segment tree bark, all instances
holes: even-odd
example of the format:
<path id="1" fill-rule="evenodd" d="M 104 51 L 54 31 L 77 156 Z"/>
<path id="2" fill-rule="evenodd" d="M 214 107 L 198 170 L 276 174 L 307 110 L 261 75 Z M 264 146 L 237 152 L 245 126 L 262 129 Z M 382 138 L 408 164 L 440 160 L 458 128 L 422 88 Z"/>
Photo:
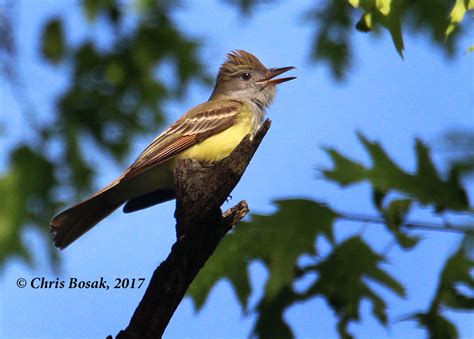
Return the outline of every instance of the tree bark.
<path id="1" fill-rule="evenodd" d="M 133 315 L 127 328 L 118 334 L 116 338 L 158 338 L 162 336 L 172 316 L 198 272 L 213 253 L 222 239 L 229 230 L 249 212 L 246 201 L 241 201 L 223 214 L 220 207 L 224 203 L 240 179 L 270 126 L 271 122 L 267 119 L 251 141 L 248 135 L 242 141 L 232 154 L 220 162 L 208 167 L 204 167 L 192 160 L 182 160 L 175 169 L 176 198 L 176 212 L 175 210 L 177 241 L 173 246 L 167 259 L 155 270 L 143 297 Z"/>

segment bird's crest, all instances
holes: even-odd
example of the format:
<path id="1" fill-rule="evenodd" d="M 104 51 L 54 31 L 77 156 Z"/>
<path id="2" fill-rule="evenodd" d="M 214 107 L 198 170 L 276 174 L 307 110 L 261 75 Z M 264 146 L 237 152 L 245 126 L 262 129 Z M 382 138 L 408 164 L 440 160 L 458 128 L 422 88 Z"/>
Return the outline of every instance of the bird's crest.
<path id="1" fill-rule="evenodd" d="M 221 65 L 217 78 L 217 81 L 224 80 L 233 76 L 242 71 L 247 70 L 256 70 L 262 73 L 266 73 L 267 69 L 259 60 L 259 59 L 252 54 L 243 50 L 236 50 L 228 53 L 226 61 Z"/>

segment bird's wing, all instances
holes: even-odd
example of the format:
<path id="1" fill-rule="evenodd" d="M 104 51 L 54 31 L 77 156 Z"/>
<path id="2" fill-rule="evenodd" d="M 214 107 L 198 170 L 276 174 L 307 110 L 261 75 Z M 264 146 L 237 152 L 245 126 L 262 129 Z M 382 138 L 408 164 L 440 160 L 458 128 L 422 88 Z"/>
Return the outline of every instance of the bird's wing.
<path id="1" fill-rule="evenodd" d="M 54 236 L 55 246 L 64 248 L 91 228 L 118 207 L 124 201 L 117 201 L 112 198 L 119 184 L 136 176 L 153 167 L 171 159 L 193 145 L 232 126 L 236 121 L 243 104 L 238 101 L 227 100 L 218 102 L 207 102 L 192 109 L 155 139 L 140 155 L 132 165 L 126 170 L 124 174 L 102 189 L 84 201 L 56 215 L 50 222 Z"/>
<path id="2" fill-rule="evenodd" d="M 229 100 L 228 101 L 212 102 L 207 102 L 196 107 L 187 113 L 156 138 L 152 142 L 138 157 L 123 175 L 120 181 L 127 180 L 132 178 L 155 166 L 165 162 L 171 159 L 188 148 L 200 142 L 209 137 L 225 130 L 234 124 L 243 105 L 240 101 Z"/>
<path id="3" fill-rule="evenodd" d="M 131 166 L 119 177 L 107 186 L 94 194 L 91 198 L 96 196 L 110 189 L 120 183 L 131 179 L 153 167 L 173 158 L 188 148 L 198 143 L 211 136 L 223 131 L 231 126 L 236 122 L 238 114 L 243 106 L 242 102 L 234 100 L 227 100 L 225 101 L 210 101 L 197 106 L 189 111 L 161 134 L 155 138 L 147 148 L 142 152 Z"/>

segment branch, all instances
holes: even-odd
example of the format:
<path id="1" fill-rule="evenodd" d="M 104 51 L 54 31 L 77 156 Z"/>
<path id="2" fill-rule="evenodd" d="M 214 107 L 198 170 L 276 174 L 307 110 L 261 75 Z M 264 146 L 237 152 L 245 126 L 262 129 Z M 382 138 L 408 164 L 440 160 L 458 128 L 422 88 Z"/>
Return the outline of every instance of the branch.
<path id="1" fill-rule="evenodd" d="M 210 167 L 203 167 L 193 160 L 182 160 L 178 165 L 175 171 L 176 194 L 177 198 L 175 215 L 177 222 L 176 226 L 177 240 L 174 244 L 168 257 L 154 272 L 146 291 L 133 316 L 127 328 L 119 333 L 117 338 L 161 338 L 174 312 L 184 296 L 188 288 L 202 267 L 215 250 L 221 240 L 230 229 L 249 212 L 246 201 L 242 201 L 223 214 L 220 208 L 239 181 L 250 161 L 272 123 L 267 119 L 252 140 L 247 136 L 233 152 L 230 156 Z"/>
<path id="2" fill-rule="evenodd" d="M 450 232 L 468 234 L 474 234 L 474 227 L 465 226 L 459 225 L 443 224 L 436 224 L 418 221 L 414 221 L 410 222 L 403 222 L 401 226 L 402 227 L 410 229 L 416 229 L 434 231 Z M 363 222 L 377 224 L 387 224 L 385 219 L 376 217 L 363 215 L 344 213 L 339 214 L 339 218 L 349 221 L 358 222 Z"/>

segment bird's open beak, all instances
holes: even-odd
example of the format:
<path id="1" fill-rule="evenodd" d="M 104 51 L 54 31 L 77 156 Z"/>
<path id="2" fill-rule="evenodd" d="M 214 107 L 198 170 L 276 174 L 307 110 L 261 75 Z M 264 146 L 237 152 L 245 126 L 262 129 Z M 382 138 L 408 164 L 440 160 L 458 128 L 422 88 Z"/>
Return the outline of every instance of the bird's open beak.
<path id="1" fill-rule="evenodd" d="M 292 66 L 288 66 L 290 67 L 276 68 L 269 69 L 265 77 L 257 82 L 258 83 L 266 85 L 264 86 L 270 85 L 274 85 L 278 84 L 295 79 L 297 77 L 290 77 L 274 79 L 277 76 L 290 70 L 294 69 L 296 68 Z"/>

